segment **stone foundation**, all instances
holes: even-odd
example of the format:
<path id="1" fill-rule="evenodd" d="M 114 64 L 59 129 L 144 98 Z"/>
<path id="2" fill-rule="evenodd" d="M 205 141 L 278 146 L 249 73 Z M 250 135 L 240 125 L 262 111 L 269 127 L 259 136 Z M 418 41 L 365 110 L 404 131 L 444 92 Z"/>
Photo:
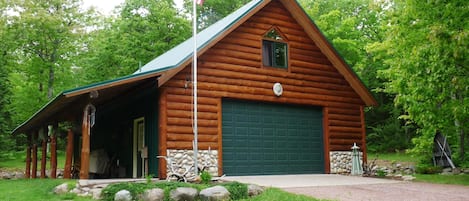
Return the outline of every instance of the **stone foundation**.
<path id="1" fill-rule="evenodd" d="M 352 165 L 352 151 L 331 151 L 330 154 L 330 173 L 333 174 L 349 174 L 351 173 Z M 359 151 L 360 163 L 361 164 L 363 164 L 363 153 Z"/>
<path id="2" fill-rule="evenodd" d="M 181 174 L 183 174 L 187 169 L 185 168 L 194 165 L 194 154 L 193 150 L 175 150 L 169 149 L 167 151 L 167 155 L 173 162 L 175 170 Z M 213 176 L 218 176 L 218 150 L 198 150 L 198 164 L 199 168 L 207 167 L 204 169 Z M 170 173 L 170 164 L 167 164 L 167 173 Z M 193 171 L 190 171 L 190 176 L 193 176 Z"/>

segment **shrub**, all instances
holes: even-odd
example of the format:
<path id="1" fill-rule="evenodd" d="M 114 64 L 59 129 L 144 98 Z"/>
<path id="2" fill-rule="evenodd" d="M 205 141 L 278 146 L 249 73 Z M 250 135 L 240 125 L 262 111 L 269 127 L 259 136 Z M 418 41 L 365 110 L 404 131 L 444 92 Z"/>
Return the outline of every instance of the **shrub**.
<path id="1" fill-rule="evenodd" d="M 205 184 L 195 184 L 179 182 L 166 182 L 144 183 L 122 183 L 112 184 L 103 189 L 102 194 L 102 200 L 109 201 L 114 201 L 114 195 L 119 191 L 124 189 L 129 191 L 134 199 L 134 200 L 138 200 L 137 196 L 145 191 L 145 190 L 153 188 L 159 188 L 164 190 L 165 194 L 164 201 L 169 201 L 170 191 L 179 187 L 191 187 L 196 189 L 199 191 L 210 186 Z M 239 200 L 248 198 L 248 192 L 247 185 L 241 183 L 235 182 L 226 183 L 220 184 L 226 188 L 230 192 L 230 196 L 231 200 Z"/>
<path id="2" fill-rule="evenodd" d="M 432 174 L 441 173 L 442 169 L 442 167 L 436 166 L 425 164 L 418 164 L 416 167 L 416 173 L 421 174 Z"/>
<path id="3" fill-rule="evenodd" d="M 379 177 L 385 177 L 386 175 L 386 171 L 380 169 L 376 171 L 376 176 Z"/>
<path id="4" fill-rule="evenodd" d="M 221 184 L 230 192 L 230 196 L 231 200 L 236 200 L 247 199 L 248 197 L 248 189 L 246 184 L 235 182 L 231 182 L 229 183 Z"/>
<path id="5" fill-rule="evenodd" d="M 202 171 L 200 175 L 201 181 L 204 184 L 209 184 L 211 182 L 212 178 L 211 174 L 210 173 L 206 171 Z"/>
<path id="6" fill-rule="evenodd" d="M 150 185 L 146 183 L 139 183 L 125 182 L 127 183 L 122 183 L 112 184 L 106 187 L 102 192 L 102 196 L 103 200 L 109 201 L 113 201 L 114 200 L 114 196 L 118 191 L 123 190 L 128 190 L 131 194 L 134 199 L 137 195 L 144 192 L 147 189 L 149 189 Z"/>

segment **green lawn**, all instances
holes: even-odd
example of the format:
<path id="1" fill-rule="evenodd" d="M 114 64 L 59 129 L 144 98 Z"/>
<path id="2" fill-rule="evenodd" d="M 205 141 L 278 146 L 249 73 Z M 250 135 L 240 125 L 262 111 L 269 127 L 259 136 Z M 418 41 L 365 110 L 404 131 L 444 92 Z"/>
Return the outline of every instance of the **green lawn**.
<path id="1" fill-rule="evenodd" d="M 462 185 L 469 186 L 469 175 L 465 174 L 466 175 L 449 175 L 431 174 L 418 174 L 414 176 L 416 177 L 415 181 L 422 182 L 434 183 L 443 184 L 447 184 Z"/>
<path id="2" fill-rule="evenodd" d="M 242 201 L 318 201 L 322 199 L 316 199 L 311 197 L 289 193 L 276 188 L 269 188 L 264 191 L 264 193 L 256 197 L 250 198 Z"/>
<path id="3" fill-rule="evenodd" d="M 26 162 L 26 155 L 25 151 L 20 151 L 16 152 L 12 152 L 9 156 L 9 157 L 1 159 L 0 162 L 0 168 L 19 170 L 24 170 L 26 165 L 25 160 Z M 65 162 L 65 153 L 62 151 L 57 150 L 57 168 L 62 169 L 64 168 Z M 38 150 L 38 169 L 39 171 L 40 167 L 42 155 L 40 150 Z M 48 156 L 46 165 L 47 169 L 50 169 L 50 153 L 48 153 Z"/>
<path id="4" fill-rule="evenodd" d="M 64 200 L 87 201 L 94 200 L 89 197 L 81 197 L 73 194 L 57 195 L 52 192 L 54 187 L 63 183 L 66 182 L 71 185 L 75 185 L 75 180 L 64 180 L 60 179 L 56 180 L 48 179 L 29 179 L 31 180 L 22 179 L 20 180 L 0 180 L 0 200 L 5 201 L 29 201 L 33 200 L 38 201 L 59 201 Z M 267 188 L 264 193 L 256 197 L 243 200 L 244 201 L 286 201 L 284 200 L 293 201 L 316 201 L 320 200 L 311 197 L 289 193 L 275 188 Z"/>
<path id="5" fill-rule="evenodd" d="M 420 158 L 414 157 L 410 154 L 409 154 L 402 152 L 395 152 L 393 153 L 368 153 L 368 161 L 370 162 L 375 159 L 382 160 L 390 161 L 403 162 L 411 162 L 418 163 Z"/>
<path id="6" fill-rule="evenodd" d="M 92 199 L 88 197 L 79 197 L 73 194 L 55 195 L 52 191 L 54 187 L 65 182 L 68 182 L 74 185 L 75 181 L 73 180 L 64 180 L 60 179 L 56 180 L 46 179 L 22 179 L 20 180 L 0 180 L 0 200 L 5 201 L 57 201 L 66 200 L 87 201 L 91 201 Z"/>

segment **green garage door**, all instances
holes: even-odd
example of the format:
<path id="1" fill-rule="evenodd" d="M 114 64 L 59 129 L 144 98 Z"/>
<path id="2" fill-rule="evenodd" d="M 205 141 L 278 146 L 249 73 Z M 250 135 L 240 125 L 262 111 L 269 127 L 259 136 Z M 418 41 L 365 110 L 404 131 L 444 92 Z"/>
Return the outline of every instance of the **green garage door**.
<path id="1" fill-rule="evenodd" d="M 229 176 L 236 175 L 260 175 L 295 174 L 324 173 L 324 162 L 322 128 L 322 111 L 320 108 L 253 102 L 228 100 L 224 100 L 222 104 L 223 132 L 222 136 L 223 148 L 223 166 L 224 174 Z"/>

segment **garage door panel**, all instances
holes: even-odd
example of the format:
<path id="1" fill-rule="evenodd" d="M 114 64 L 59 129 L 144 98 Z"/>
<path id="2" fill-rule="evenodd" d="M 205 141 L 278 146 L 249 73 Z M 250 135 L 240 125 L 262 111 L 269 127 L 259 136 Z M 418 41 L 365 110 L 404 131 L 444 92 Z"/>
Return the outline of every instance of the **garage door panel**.
<path id="1" fill-rule="evenodd" d="M 222 105 L 223 147 L 223 162 L 224 172 L 228 175 L 244 175 L 279 174 L 321 173 L 324 172 L 323 152 L 322 141 L 322 110 L 318 108 L 313 108 L 274 104 L 228 100 L 224 100 Z M 242 155 L 247 157 L 238 157 L 238 155 Z M 234 151 L 239 153 L 229 153 Z"/>

